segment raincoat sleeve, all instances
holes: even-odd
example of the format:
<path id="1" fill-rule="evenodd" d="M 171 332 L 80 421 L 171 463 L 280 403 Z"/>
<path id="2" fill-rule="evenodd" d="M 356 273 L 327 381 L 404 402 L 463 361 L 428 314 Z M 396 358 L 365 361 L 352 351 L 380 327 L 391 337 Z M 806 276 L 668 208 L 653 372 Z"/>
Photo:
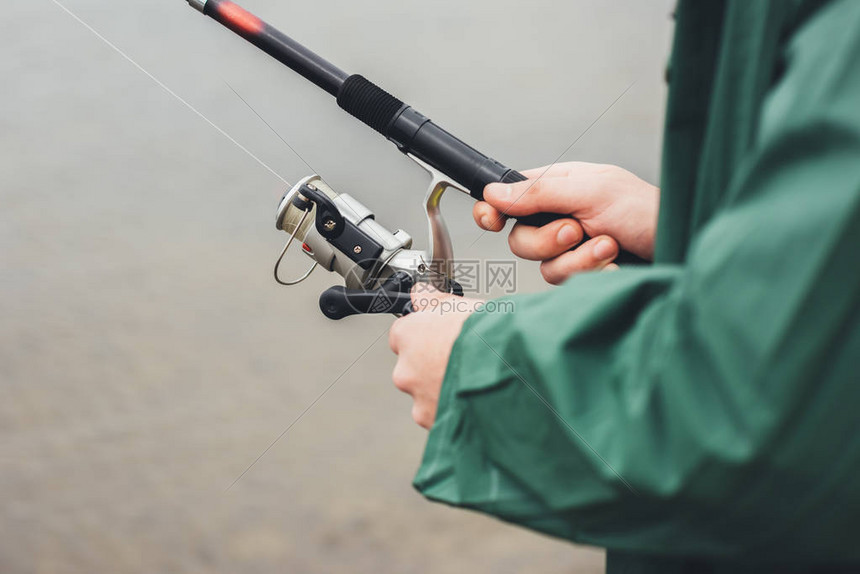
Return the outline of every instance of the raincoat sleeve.
<path id="1" fill-rule="evenodd" d="M 836 2 L 797 33 L 787 49 L 787 71 L 766 99 L 754 146 L 744 170 L 736 175 L 724 207 L 695 238 L 686 263 L 577 276 L 551 293 L 512 297 L 513 312 L 490 308 L 469 318 L 454 348 L 443 385 L 438 412 L 414 486 L 429 499 L 478 510 L 557 537 L 619 550 L 709 556 L 777 555 L 788 560 L 800 555 L 855 560 L 860 556 L 855 523 L 860 507 L 860 129 L 860 2 Z"/>

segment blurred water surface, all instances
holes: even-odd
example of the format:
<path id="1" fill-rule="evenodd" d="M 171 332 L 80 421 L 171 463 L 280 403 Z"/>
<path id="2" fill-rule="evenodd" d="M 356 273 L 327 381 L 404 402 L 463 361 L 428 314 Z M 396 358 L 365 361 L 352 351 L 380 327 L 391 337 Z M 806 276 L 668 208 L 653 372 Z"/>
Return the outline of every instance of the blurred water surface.
<path id="1" fill-rule="evenodd" d="M 292 291 L 276 287 L 269 272 L 283 239 L 274 229 L 274 210 L 284 185 L 49 0 L 0 0 L 0 104 L 0 494 L 0 571 L 17 573 L 204 572 L 602 572 L 602 552 L 547 539 L 483 517 L 426 503 L 409 487 L 426 435 L 409 421 L 409 401 L 392 389 L 385 316 L 330 323 L 317 312 L 317 295 L 338 280 L 321 274 Z M 350 71 L 364 73 L 472 144 L 511 165 L 524 168 L 552 162 L 630 85 L 634 87 L 564 158 L 618 163 L 653 181 L 658 177 L 664 70 L 671 34 L 670 1 L 534 1 L 488 0 L 419 2 L 402 0 L 286 2 L 247 0 L 246 6 Z M 424 175 L 379 137 L 337 109 L 330 98 L 177 0 L 132 3 L 101 0 L 63 0 L 64 5 L 292 182 L 311 171 L 235 97 L 233 86 L 337 189 L 365 200 L 383 222 L 425 238 L 420 202 Z M 471 199 L 449 196 L 444 204 L 461 257 L 505 257 L 505 238 L 479 234 L 470 221 Z M 228 492 L 224 490 L 358 357 L 336 386 Z M 535 266 L 522 264 L 518 275 L 521 292 L 542 289 Z"/>

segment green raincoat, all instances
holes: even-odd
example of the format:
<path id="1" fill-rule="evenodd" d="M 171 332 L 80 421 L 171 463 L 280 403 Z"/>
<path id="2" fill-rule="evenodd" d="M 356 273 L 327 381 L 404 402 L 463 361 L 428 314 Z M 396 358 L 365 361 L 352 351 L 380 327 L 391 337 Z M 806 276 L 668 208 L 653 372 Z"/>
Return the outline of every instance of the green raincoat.
<path id="1" fill-rule="evenodd" d="M 578 276 L 550 293 L 513 297 L 514 313 L 480 312 L 467 321 L 450 358 L 437 416 L 415 484 L 430 499 L 477 510 L 557 537 L 608 548 L 608 573 L 707 573 L 844 571 L 860 564 L 860 0 L 682 0 L 677 10 L 677 33 L 671 61 L 660 221 L 654 266 Z"/>

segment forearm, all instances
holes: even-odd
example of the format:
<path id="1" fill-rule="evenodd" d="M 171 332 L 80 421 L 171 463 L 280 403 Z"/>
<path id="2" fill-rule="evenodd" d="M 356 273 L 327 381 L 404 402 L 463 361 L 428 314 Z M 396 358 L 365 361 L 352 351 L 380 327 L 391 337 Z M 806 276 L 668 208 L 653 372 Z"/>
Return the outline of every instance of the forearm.
<path id="1" fill-rule="evenodd" d="M 738 200 L 699 233 L 685 265 L 577 276 L 553 293 L 515 298 L 513 315 L 478 314 L 467 322 L 449 363 L 438 418 L 416 486 L 429 497 L 479 509 L 557 536 L 617 549 L 699 554 L 858 560 L 859 549 L 841 538 L 853 528 L 852 505 L 860 504 L 860 487 L 853 478 L 860 469 L 860 444 L 844 443 L 856 430 L 856 418 L 844 405 L 860 402 L 860 388 L 856 383 L 856 354 L 860 348 L 859 266 L 852 264 L 860 237 L 860 140 L 850 130 L 814 121 L 807 129 L 789 131 L 763 150 L 737 189 Z M 822 500 L 843 501 L 824 516 L 812 513 Z M 828 187 L 815 186 L 827 174 Z"/>
<path id="2" fill-rule="evenodd" d="M 836 460 L 857 467 L 859 451 L 846 446 L 842 437 L 852 435 L 856 420 L 839 407 L 860 399 L 851 374 L 851 349 L 814 350 L 811 357 L 791 350 L 798 344 L 748 345 L 757 335 L 727 322 L 715 330 L 709 311 L 696 310 L 679 288 L 684 271 L 659 269 L 579 277 L 551 295 L 516 298 L 514 316 L 479 314 L 467 322 L 449 364 L 437 421 L 415 486 L 431 498 L 488 512 L 510 521 L 576 541 L 632 551 L 688 553 L 697 555 L 820 556 L 852 558 L 827 547 L 852 528 L 850 506 L 860 499 L 851 472 L 831 473 Z M 822 517 L 809 514 L 811 500 L 840 499 L 850 505 Z M 815 326 L 831 345 L 839 346 L 839 322 Z M 813 428 L 821 441 L 810 442 Z"/>

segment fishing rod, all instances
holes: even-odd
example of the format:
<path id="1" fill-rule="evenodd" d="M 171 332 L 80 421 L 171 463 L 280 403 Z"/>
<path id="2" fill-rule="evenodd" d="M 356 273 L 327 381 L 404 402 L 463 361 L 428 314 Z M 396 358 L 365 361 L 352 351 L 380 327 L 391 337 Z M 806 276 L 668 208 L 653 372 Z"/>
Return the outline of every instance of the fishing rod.
<path id="1" fill-rule="evenodd" d="M 340 107 L 394 143 L 398 149 L 430 173 L 432 180 L 425 198 L 425 207 L 430 228 L 430 251 L 410 252 L 411 239 L 404 231 L 389 232 L 375 222 L 372 212 L 349 196 L 337 194 L 316 175 L 303 180 L 289 191 L 279 206 L 278 228 L 292 235 L 277 265 L 296 238 L 302 240 L 302 250 L 315 260 L 315 265 L 299 281 L 281 281 L 276 265 L 276 280 L 287 285 L 297 284 L 306 278 L 318 264 L 347 278 L 347 287 L 326 291 L 321 299 L 322 310 L 327 316 L 337 319 L 351 314 L 384 312 L 409 313 L 408 292 L 418 275 L 454 291 L 460 291 L 453 280 L 453 250 L 439 207 L 442 194 L 451 187 L 482 201 L 486 185 L 493 183 L 514 183 L 528 180 L 525 176 L 471 147 L 410 106 L 360 75 L 347 73 L 230 0 L 185 0 L 193 7 L 245 39 L 336 98 Z M 570 215 L 542 213 L 516 219 L 521 223 L 538 227 Z M 633 262 L 639 258 L 622 252 L 621 262 Z M 392 301 L 389 309 L 383 304 L 386 299 Z"/>

